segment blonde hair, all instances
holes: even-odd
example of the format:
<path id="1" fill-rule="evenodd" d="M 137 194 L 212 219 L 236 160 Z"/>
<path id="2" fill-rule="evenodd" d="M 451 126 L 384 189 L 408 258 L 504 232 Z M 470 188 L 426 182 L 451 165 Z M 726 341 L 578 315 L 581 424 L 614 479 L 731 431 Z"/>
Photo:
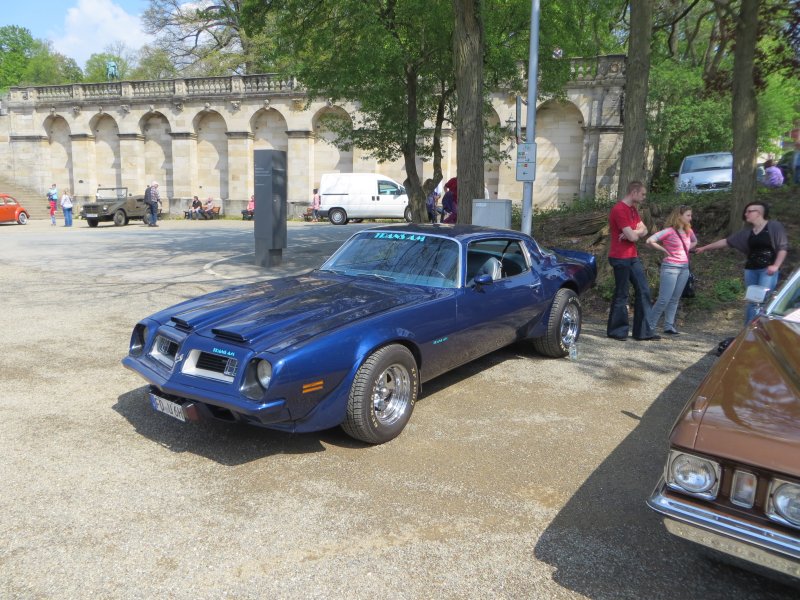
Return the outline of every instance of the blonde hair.
<path id="1" fill-rule="evenodd" d="M 690 225 L 685 223 L 680 220 L 680 216 L 693 209 L 687 205 L 681 205 L 672 210 L 665 222 L 665 228 L 674 228 L 678 230 L 682 229 L 687 232 L 691 229 Z"/>

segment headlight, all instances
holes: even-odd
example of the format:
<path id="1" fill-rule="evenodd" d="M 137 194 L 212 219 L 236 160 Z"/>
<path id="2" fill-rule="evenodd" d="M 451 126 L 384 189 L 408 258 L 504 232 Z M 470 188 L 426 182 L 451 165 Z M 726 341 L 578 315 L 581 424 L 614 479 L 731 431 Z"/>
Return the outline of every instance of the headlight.
<path id="1" fill-rule="evenodd" d="M 249 363 L 245 372 L 244 380 L 240 390 L 247 398 L 254 400 L 259 400 L 263 398 L 264 394 L 270 383 L 272 375 L 272 366 L 268 361 L 261 359 L 255 359 Z"/>
<path id="2" fill-rule="evenodd" d="M 795 527 L 800 527 L 800 485 L 785 481 L 776 479 L 771 483 L 767 514 L 771 519 L 791 525 Z"/>
<path id="3" fill-rule="evenodd" d="M 670 488 L 707 499 L 715 499 L 719 487 L 721 470 L 718 463 L 692 455 L 677 451 L 672 451 L 670 457 L 665 476 L 667 484 Z"/>
<path id="4" fill-rule="evenodd" d="M 103 205 L 102 209 L 105 213 L 108 209 L 108 205 Z"/>
<path id="5" fill-rule="evenodd" d="M 265 360 L 259 360 L 257 364 L 256 371 L 259 382 L 264 389 L 268 388 L 271 379 L 272 373 L 272 367 L 270 363 Z"/>
<path id="6" fill-rule="evenodd" d="M 147 334 L 147 328 L 142 324 L 137 324 L 134 329 L 131 337 L 129 350 L 129 354 L 133 356 L 140 356 L 143 352 Z"/>

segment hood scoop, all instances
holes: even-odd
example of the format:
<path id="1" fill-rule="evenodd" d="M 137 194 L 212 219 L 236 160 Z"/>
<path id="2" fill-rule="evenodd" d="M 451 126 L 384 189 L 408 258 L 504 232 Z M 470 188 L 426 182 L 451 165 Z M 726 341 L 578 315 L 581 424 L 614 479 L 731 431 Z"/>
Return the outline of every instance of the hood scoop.
<path id="1" fill-rule="evenodd" d="M 187 333 L 192 331 L 193 329 L 192 325 L 186 321 L 178 317 L 173 316 L 172 319 L 176 329 Z"/>
<path id="2" fill-rule="evenodd" d="M 242 334 L 235 331 L 229 331 L 224 329 L 214 328 L 211 330 L 213 335 L 217 337 L 225 340 L 239 343 L 249 341 Z"/>

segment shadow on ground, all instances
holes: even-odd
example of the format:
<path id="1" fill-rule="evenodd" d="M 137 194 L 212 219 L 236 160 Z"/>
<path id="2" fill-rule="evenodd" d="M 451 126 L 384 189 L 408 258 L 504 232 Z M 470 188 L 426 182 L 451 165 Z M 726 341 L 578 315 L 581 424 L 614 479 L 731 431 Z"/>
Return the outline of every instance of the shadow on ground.
<path id="1" fill-rule="evenodd" d="M 591 598 L 693 597 L 714 598 L 729 598 L 731 589 L 718 585 L 718 581 L 736 582 L 740 598 L 797 598 L 797 591 L 766 578 L 708 558 L 702 548 L 676 538 L 666 532 L 659 516 L 645 505 L 645 501 L 658 481 L 667 455 L 669 430 L 693 391 L 708 371 L 716 357 L 709 353 L 674 379 L 640 418 L 638 425 L 591 475 L 572 497 L 539 538 L 534 550 L 535 558 L 553 566 L 553 580 L 568 589 Z M 636 420 L 640 416 L 625 413 Z"/>

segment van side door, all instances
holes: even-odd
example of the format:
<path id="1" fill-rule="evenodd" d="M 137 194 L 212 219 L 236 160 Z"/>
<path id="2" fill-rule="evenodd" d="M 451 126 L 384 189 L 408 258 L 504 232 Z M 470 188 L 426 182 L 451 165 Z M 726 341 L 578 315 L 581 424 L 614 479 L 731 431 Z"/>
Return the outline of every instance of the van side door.
<path id="1" fill-rule="evenodd" d="M 407 197 L 403 187 L 391 181 L 379 179 L 377 182 L 377 195 L 375 203 L 375 215 L 386 218 L 403 218 L 405 209 L 407 204 Z"/>

